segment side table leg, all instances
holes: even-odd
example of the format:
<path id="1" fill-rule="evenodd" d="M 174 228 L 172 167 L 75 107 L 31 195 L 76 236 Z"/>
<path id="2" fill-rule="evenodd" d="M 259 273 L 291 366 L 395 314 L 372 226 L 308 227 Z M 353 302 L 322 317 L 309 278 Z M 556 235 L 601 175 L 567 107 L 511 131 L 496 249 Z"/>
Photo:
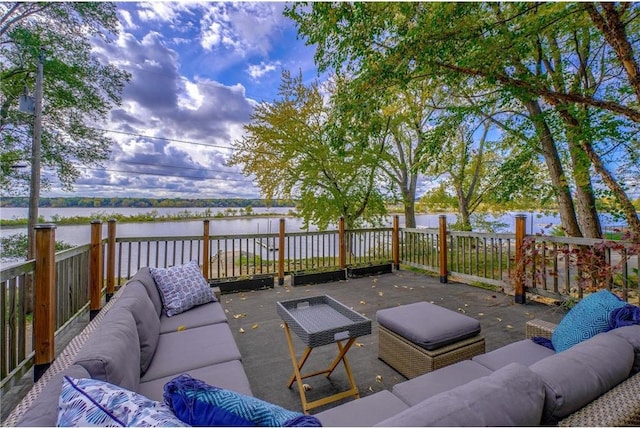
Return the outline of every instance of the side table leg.
<path id="1" fill-rule="evenodd" d="M 304 365 L 312 350 L 312 348 L 306 347 L 305 351 L 300 359 L 297 363 L 297 365 L 301 378 L 302 378 L 301 372 L 300 371 Z M 296 378 L 295 372 L 293 373 L 289 379 L 288 383 L 288 387 L 291 388 Z M 294 358 L 295 360 L 295 355 Z"/>
<path id="2" fill-rule="evenodd" d="M 346 354 L 349 350 L 357 338 L 352 338 L 347 341 L 344 347 L 340 341 L 336 342 L 339 350 L 339 352 L 327 370 L 328 372 L 326 375 L 327 379 L 330 376 L 340 362 L 346 358 Z"/>
<path id="3" fill-rule="evenodd" d="M 293 376 L 297 382 L 298 389 L 302 404 L 302 408 L 305 414 L 308 414 L 306 396 L 303 384 L 299 366 L 296 358 L 294 345 L 292 339 L 290 330 L 287 324 L 288 323 L 284 323 L 285 329 L 285 333 L 287 340 L 291 360 L 293 365 L 294 372 Z M 307 348 L 303 357 L 304 361 L 302 363 L 303 365 L 311 350 L 311 348 Z M 292 385 L 292 380 L 287 384 L 290 389 Z"/>

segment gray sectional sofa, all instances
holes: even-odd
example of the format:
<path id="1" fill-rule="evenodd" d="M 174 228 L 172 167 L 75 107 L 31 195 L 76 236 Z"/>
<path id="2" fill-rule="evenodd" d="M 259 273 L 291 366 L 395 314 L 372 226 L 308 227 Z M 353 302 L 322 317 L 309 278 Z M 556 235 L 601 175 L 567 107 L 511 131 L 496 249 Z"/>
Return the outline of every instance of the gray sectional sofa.
<path id="1" fill-rule="evenodd" d="M 559 353 L 526 339 L 397 384 L 393 388 L 341 404 L 314 415 L 326 426 L 528 426 L 553 424 L 605 426 L 640 423 L 640 324 L 605 332 Z M 148 268 L 143 268 L 120 290 L 80 337 L 76 338 L 57 359 L 47 379 L 37 383 L 25 402 L 17 426 L 53 426 L 56 422 L 56 410 L 62 375 L 78 378 L 90 377 L 108 381 L 137 392 L 154 400 L 163 401 L 163 384 L 180 374 L 186 373 L 209 384 L 251 395 L 249 383 L 241 362 L 241 356 L 228 325 L 224 310 L 219 302 L 208 303 L 169 318 L 164 314 L 159 293 Z"/>
<path id="2" fill-rule="evenodd" d="M 68 367 L 53 376 L 17 422 L 18 426 L 55 426 L 57 414 L 56 410 L 63 376 L 100 379 L 139 393 L 153 400 L 163 401 L 163 384 L 180 374 L 186 373 L 207 383 L 248 395 L 252 395 L 248 379 L 241 363 L 241 356 L 230 329 L 224 310 L 219 302 L 209 302 L 168 318 L 163 312 L 161 299 L 149 268 L 143 268 L 116 293 L 105 309 L 102 318 L 79 349 L 75 350 Z"/>
<path id="3" fill-rule="evenodd" d="M 631 325 L 602 333 L 559 353 L 526 339 L 397 384 L 389 391 L 383 391 L 324 411 L 315 415 L 326 426 L 532 426 L 557 424 L 569 426 L 611 426 L 640 424 L 640 325 Z"/>

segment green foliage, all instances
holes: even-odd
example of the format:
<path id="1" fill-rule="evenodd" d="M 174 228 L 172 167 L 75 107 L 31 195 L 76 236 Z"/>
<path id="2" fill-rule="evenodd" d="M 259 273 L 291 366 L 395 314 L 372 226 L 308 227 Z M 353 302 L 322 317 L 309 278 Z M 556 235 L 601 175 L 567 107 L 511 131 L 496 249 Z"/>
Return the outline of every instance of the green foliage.
<path id="1" fill-rule="evenodd" d="M 312 223 L 322 230 L 344 217 L 347 228 L 354 227 L 363 222 L 379 223 L 386 212 L 383 198 L 375 180 L 381 151 L 376 135 L 364 135 L 351 123 L 344 123 L 331 102 L 326 103 L 322 92 L 316 83 L 306 86 L 301 75 L 294 77 L 287 71 L 283 71 L 278 97 L 273 103 L 262 103 L 256 107 L 249 124 L 244 126 L 246 133 L 243 138 L 234 142 L 234 153 L 230 161 L 230 165 L 241 165 L 246 175 L 254 174 L 263 194 L 269 199 L 280 198 L 296 200 L 298 210 L 306 225 Z M 329 87 L 329 95 L 335 94 L 335 88 Z"/>
<path id="2" fill-rule="evenodd" d="M 3 196 L 22 192 L 30 186 L 25 172 L 13 167 L 30 159 L 32 116 L 18 110 L 18 100 L 25 90 L 34 93 L 36 64 L 42 51 L 44 67 L 42 135 L 42 168 L 55 172 L 63 186 L 69 189 L 79 174 L 78 166 L 99 164 L 107 159 L 112 142 L 103 132 L 92 128 L 90 124 L 106 118 L 112 107 L 121 103 L 120 95 L 130 75 L 111 64 L 102 64 L 96 54 L 117 36 L 118 23 L 115 4 L 110 2 L 59 2 L 27 3 L 0 3 L 0 20 L 4 23 L 0 30 L 0 91 L 3 95 L 0 107 L 0 133 L 3 143 L 0 149 L 2 163 L 1 192 Z M 48 183 L 42 182 L 45 189 Z"/>
<path id="3" fill-rule="evenodd" d="M 0 238 L 0 252 L 3 258 L 13 258 L 26 259 L 27 255 L 27 235 L 24 233 L 20 233 L 16 234 L 13 234 Z M 57 252 L 72 248 L 73 246 L 63 241 L 55 241 L 55 251 Z"/>

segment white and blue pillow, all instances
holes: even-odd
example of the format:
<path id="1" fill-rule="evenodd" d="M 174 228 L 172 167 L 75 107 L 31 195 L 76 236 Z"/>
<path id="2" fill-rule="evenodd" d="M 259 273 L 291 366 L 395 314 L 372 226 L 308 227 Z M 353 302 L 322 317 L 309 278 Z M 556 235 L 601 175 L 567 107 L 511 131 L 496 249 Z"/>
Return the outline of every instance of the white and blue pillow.
<path id="1" fill-rule="evenodd" d="M 168 317 L 184 312 L 196 306 L 217 300 L 210 286 L 204 278 L 196 261 L 191 261 L 183 265 L 178 265 L 168 268 L 150 268 L 150 272 L 157 286 L 160 293 L 165 311 Z"/>
<path id="2" fill-rule="evenodd" d="M 103 381 L 92 379 L 80 379 L 64 376 L 58 404 L 58 413 L 56 426 L 70 427 L 75 426 L 128 426 L 132 427 L 181 426 L 188 426 L 175 416 L 165 404 L 151 400 L 141 395 L 112 384 Z"/>

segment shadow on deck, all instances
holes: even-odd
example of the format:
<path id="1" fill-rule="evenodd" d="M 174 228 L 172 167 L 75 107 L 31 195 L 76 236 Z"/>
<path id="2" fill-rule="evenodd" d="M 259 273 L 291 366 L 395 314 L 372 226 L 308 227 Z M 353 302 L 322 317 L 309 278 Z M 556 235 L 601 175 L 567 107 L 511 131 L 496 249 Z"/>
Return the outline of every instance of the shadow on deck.
<path id="1" fill-rule="evenodd" d="M 558 323 L 566 312 L 563 308 L 532 302 L 522 305 L 515 304 L 513 296 L 454 282 L 442 285 L 437 278 L 410 271 L 401 270 L 394 273 L 330 283 L 296 287 L 287 285 L 251 292 L 221 295 L 221 302 L 227 313 L 228 321 L 243 358 L 243 364 L 255 396 L 294 411 L 302 411 L 296 384 L 290 390 L 286 385 L 293 369 L 288 350 L 282 321 L 276 312 L 276 301 L 327 294 L 372 320 L 372 334 L 359 338 L 347 355 L 361 398 L 385 389 L 390 390 L 395 384 L 404 381 L 404 377 L 377 358 L 378 337 L 375 316 L 377 310 L 420 301 L 431 302 L 455 311 L 459 311 L 480 321 L 488 352 L 509 343 L 524 339 L 526 321 L 536 318 Z M 347 377 L 341 364 L 329 379 L 320 376 L 304 380 L 312 388 L 307 391 L 307 399 L 311 401 L 348 389 Z M 31 369 L 15 386 L 2 397 L 1 421 L 5 419 L 32 386 L 33 372 Z M 324 369 L 337 353 L 337 348 L 334 344 L 314 349 L 304 368 L 304 372 Z M 69 340 L 82 329 L 88 320 L 83 318 L 63 339 Z M 304 350 L 305 345 L 294 335 L 294 340 L 298 358 Z M 340 401 L 311 411 L 316 413 L 345 401 Z M 60 349 L 65 344 L 61 340 Z"/>

